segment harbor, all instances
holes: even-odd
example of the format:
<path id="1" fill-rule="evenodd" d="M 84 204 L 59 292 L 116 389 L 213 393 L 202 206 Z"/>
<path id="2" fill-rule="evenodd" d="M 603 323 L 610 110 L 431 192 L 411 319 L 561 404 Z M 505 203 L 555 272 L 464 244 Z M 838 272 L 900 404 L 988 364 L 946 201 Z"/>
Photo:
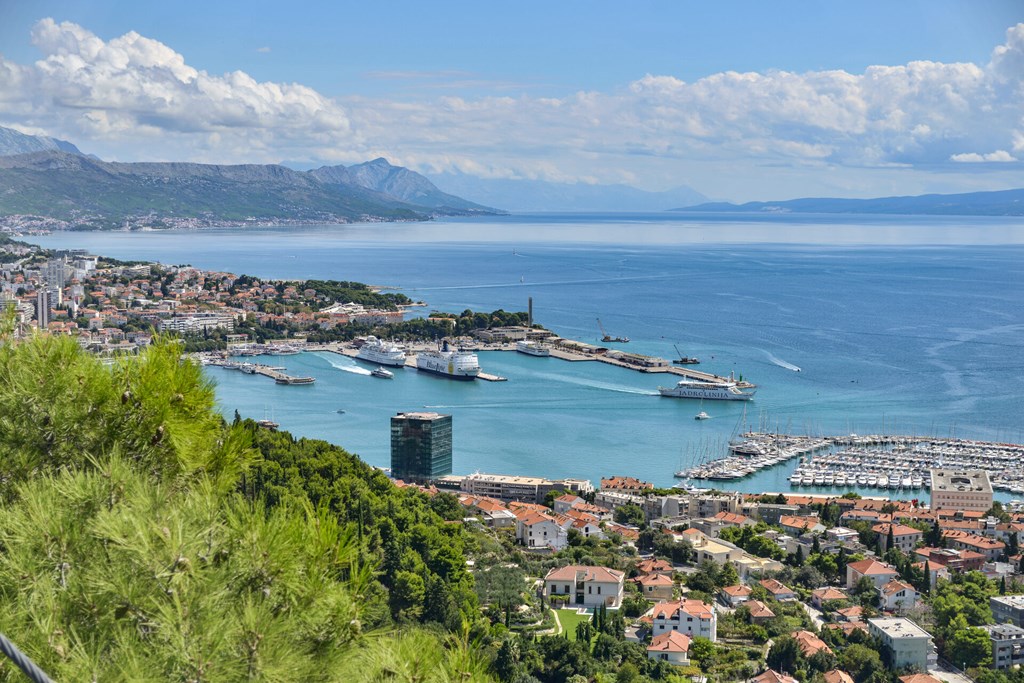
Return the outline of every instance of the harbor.
<path id="1" fill-rule="evenodd" d="M 930 490 L 932 468 L 988 471 L 993 490 L 1024 495 L 1024 445 L 950 438 L 945 439 L 902 435 L 848 435 L 829 437 L 811 437 L 749 432 L 729 445 L 731 455 L 676 472 L 676 478 L 694 480 L 729 481 L 742 479 L 800 457 L 800 462 L 787 479 L 792 487 L 802 487 L 907 491 Z"/>

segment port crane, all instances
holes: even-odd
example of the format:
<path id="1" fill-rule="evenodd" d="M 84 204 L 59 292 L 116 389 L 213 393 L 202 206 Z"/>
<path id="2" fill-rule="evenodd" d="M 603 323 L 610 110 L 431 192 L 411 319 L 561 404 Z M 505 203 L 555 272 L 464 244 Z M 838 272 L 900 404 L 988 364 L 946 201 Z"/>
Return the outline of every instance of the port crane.
<path id="1" fill-rule="evenodd" d="M 602 335 L 601 341 L 607 343 L 627 343 L 630 341 L 628 337 L 613 337 L 608 334 L 603 326 L 599 318 L 597 318 L 597 322 Z"/>
<path id="2" fill-rule="evenodd" d="M 673 360 L 673 364 L 682 365 L 691 365 L 700 363 L 699 359 L 692 357 L 684 356 L 680 351 L 677 345 L 673 344 L 674 347 L 677 354 L 677 358 Z"/>

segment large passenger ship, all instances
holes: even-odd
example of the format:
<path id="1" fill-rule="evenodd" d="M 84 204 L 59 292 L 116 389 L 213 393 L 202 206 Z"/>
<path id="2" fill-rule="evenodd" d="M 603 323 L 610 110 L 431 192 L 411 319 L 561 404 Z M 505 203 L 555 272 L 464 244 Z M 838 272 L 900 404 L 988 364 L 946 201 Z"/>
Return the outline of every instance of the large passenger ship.
<path id="1" fill-rule="evenodd" d="M 406 355 L 402 349 L 395 344 L 378 339 L 374 336 L 369 336 L 357 353 L 356 358 L 362 360 L 381 365 L 400 367 L 405 365 Z"/>
<path id="2" fill-rule="evenodd" d="M 673 387 L 658 387 L 660 394 L 666 397 L 720 400 L 750 400 L 754 397 L 755 391 L 745 392 L 741 391 L 734 382 L 712 382 L 693 379 L 685 379 L 680 381 Z"/>
<path id="3" fill-rule="evenodd" d="M 477 355 L 473 352 L 458 350 L 451 350 L 447 341 L 445 341 L 441 350 L 421 352 L 417 356 L 417 366 L 419 370 L 458 380 L 474 380 L 480 373 L 480 369 Z"/>
<path id="4" fill-rule="evenodd" d="M 548 345 L 532 341 L 519 341 L 516 345 L 516 352 L 534 356 L 546 357 L 551 355 L 550 348 Z"/>

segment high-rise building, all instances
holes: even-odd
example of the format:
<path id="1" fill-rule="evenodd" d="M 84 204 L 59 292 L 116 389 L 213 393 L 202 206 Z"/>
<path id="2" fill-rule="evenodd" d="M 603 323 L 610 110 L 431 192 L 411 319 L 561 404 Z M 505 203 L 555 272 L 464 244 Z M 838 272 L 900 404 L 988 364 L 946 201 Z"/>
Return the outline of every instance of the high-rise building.
<path id="1" fill-rule="evenodd" d="M 399 413 L 391 418 L 391 464 L 392 476 L 397 479 L 419 482 L 433 479 L 452 473 L 452 416 L 431 412 Z"/>
<path id="2" fill-rule="evenodd" d="M 46 329 L 50 320 L 50 309 L 51 293 L 44 289 L 37 290 L 36 301 L 36 313 L 37 327 L 40 329 Z"/>

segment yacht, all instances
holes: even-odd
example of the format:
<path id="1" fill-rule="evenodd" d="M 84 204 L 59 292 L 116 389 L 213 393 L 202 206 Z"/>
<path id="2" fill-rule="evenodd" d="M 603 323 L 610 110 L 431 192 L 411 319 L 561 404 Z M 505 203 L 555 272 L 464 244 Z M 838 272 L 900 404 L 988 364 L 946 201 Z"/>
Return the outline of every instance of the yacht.
<path id="1" fill-rule="evenodd" d="M 386 370 L 383 366 L 379 366 L 370 373 L 373 377 L 388 379 L 392 379 L 394 376 L 393 372 Z"/>
<path id="2" fill-rule="evenodd" d="M 695 415 L 695 420 L 705 420 L 710 418 L 710 415 L 708 414 L 704 411 L 700 411 L 699 413 Z"/>
<path id="3" fill-rule="evenodd" d="M 666 397 L 703 399 L 714 400 L 737 400 L 748 401 L 753 399 L 755 392 L 742 392 L 734 382 L 713 382 L 691 379 L 680 380 L 674 387 L 658 387 L 660 395 Z"/>
<path id="4" fill-rule="evenodd" d="M 401 367 L 405 365 L 406 355 L 404 351 L 396 345 L 379 339 L 373 336 L 369 336 L 359 350 L 356 356 L 357 359 L 388 366 Z"/>
<path id="5" fill-rule="evenodd" d="M 550 347 L 544 344 L 533 341 L 524 340 L 516 343 L 515 350 L 520 353 L 533 356 L 543 357 L 547 357 L 551 355 Z"/>

